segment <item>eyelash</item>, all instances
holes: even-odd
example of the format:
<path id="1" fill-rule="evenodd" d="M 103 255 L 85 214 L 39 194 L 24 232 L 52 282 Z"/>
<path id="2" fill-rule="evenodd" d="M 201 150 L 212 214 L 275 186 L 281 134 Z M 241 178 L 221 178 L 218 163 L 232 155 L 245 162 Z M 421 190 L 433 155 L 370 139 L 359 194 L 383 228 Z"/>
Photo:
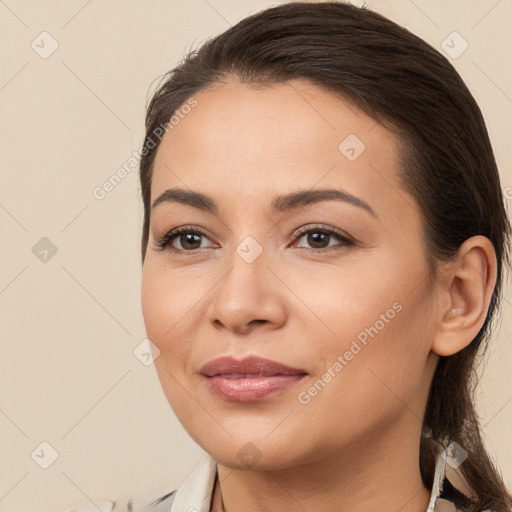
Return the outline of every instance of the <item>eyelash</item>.
<path id="1" fill-rule="evenodd" d="M 355 240 L 349 237 L 341 231 L 334 228 L 321 225 L 323 226 L 306 226 L 298 230 L 294 235 L 294 239 L 301 238 L 305 234 L 311 232 L 334 236 L 342 243 L 336 246 L 319 249 L 300 247 L 300 249 L 304 249 L 309 252 L 318 253 L 328 252 L 332 250 L 340 250 L 340 245 L 347 247 L 355 246 Z M 168 232 L 154 242 L 158 251 L 162 251 L 166 250 L 170 252 L 185 255 L 199 254 L 200 249 L 191 250 L 191 251 L 180 249 L 172 249 L 168 248 L 169 244 L 178 236 L 184 234 L 194 234 L 201 235 L 208 238 L 208 235 L 200 229 L 190 226 L 183 226 Z"/>

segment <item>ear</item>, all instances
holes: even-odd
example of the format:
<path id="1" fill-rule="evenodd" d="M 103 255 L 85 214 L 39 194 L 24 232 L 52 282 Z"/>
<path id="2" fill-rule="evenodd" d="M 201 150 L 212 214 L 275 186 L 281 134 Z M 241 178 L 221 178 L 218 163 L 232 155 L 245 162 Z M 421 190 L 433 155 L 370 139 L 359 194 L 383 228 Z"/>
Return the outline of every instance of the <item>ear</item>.
<path id="1" fill-rule="evenodd" d="M 431 350 L 439 356 L 448 356 L 458 352 L 470 344 L 480 330 L 485 320 L 497 277 L 497 261 L 494 247 L 488 238 L 479 235 L 467 239 L 460 247 L 455 259 L 443 266 L 439 273 L 439 287 L 437 295 L 437 326 Z"/>

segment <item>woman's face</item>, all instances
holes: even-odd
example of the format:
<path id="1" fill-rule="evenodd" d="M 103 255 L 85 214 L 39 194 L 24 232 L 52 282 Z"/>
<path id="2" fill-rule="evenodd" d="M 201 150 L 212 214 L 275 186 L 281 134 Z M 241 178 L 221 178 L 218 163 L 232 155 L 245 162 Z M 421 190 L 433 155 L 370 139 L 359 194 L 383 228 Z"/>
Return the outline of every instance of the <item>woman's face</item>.
<path id="1" fill-rule="evenodd" d="M 424 404 L 437 357 L 430 351 L 433 333 L 435 292 L 429 282 L 422 235 L 422 221 L 416 201 L 399 184 L 398 173 L 400 154 L 393 134 L 352 106 L 320 88 L 298 80 L 284 84 L 257 87 L 230 81 L 194 95 L 196 103 L 162 139 L 155 162 L 150 201 L 160 200 L 151 213 L 150 231 L 142 278 L 142 307 L 148 338 L 161 350 L 155 364 L 164 392 L 181 423 L 198 444 L 220 462 L 231 467 L 283 468 L 314 461 L 364 446 L 376 454 L 384 442 L 399 441 L 413 429 L 419 435 Z M 253 355 L 291 367 L 290 374 L 263 365 L 203 368 L 208 362 L 227 355 L 238 361 Z M 156 245 L 167 233 L 182 226 L 189 230 L 169 239 L 163 251 Z M 170 189 L 184 193 L 160 196 Z"/>

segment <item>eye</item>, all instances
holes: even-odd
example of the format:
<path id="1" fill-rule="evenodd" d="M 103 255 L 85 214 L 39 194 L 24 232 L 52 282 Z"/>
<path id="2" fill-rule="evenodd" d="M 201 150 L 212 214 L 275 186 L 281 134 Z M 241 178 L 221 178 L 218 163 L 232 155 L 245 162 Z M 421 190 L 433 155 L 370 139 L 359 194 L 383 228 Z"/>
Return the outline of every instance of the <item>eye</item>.
<path id="1" fill-rule="evenodd" d="M 177 228 L 165 234 L 155 242 L 156 247 L 163 251 L 170 246 L 168 250 L 172 252 L 177 252 L 185 254 L 192 254 L 197 252 L 197 249 L 204 248 L 202 244 L 201 237 L 209 238 L 202 230 L 188 226 L 182 226 L 184 227 Z M 180 247 L 176 247 L 175 242 L 182 246 Z"/>
<path id="2" fill-rule="evenodd" d="M 295 240 L 305 239 L 306 243 L 312 247 L 310 248 L 299 245 L 293 247 L 302 248 L 315 253 L 344 248 L 355 245 L 355 241 L 347 235 L 335 228 L 321 225 L 323 226 L 306 226 L 298 230 L 295 234 Z M 156 248 L 161 251 L 166 250 L 176 253 L 187 254 L 195 254 L 199 252 L 198 249 L 202 249 L 209 246 L 203 244 L 202 238 L 209 239 L 207 234 L 200 229 L 192 226 L 183 226 L 170 231 L 155 241 Z M 337 244 L 330 244 L 334 240 L 338 240 Z"/>
<path id="3" fill-rule="evenodd" d="M 323 252 L 324 249 L 331 250 L 355 245 L 355 241 L 342 232 L 334 228 L 325 226 L 315 227 L 306 226 L 298 231 L 295 236 L 299 236 L 299 241 L 305 238 L 306 243 L 310 245 L 313 250 L 312 252 Z M 330 244 L 333 239 L 336 239 L 340 242 L 337 244 Z M 310 250 L 308 247 L 298 246 L 295 247 L 304 248 Z"/>

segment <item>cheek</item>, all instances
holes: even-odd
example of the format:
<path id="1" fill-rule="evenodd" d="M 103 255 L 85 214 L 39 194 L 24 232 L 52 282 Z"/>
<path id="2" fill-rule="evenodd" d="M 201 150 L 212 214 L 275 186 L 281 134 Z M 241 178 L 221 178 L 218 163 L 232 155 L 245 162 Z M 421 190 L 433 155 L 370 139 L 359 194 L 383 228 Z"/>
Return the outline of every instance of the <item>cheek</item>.
<path id="1" fill-rule="evenodd" d="M 390 250 L 377 253 L 368 252 L 355 254 L 337 268 L 314 272 L 314 280 L 295 279 L 293 286 L 299 296 L 307 298 L 307 306 L 313 314 L 306 315 L 311 326 L 315 321 L 320 327 L 324 335 L 343 340 L 344 345 L 348 340 L 359 339 L 363 341 L 375 336 L 383 337 L 399 324 L 403 323 L 403 327 L 427 320 L 430 316 L 425 312 L 432 300 L 431 293 L 426 284 L 426 266 L 420 254 L 405 254 Z M 410 319 L 404 320 L 411 313 Z M 343 348 L 337 345 L 336 349 Z"/>
<path id="2" fill-rule="evenodd" d="M 165 332 L 169 327 L 168 322 L 172 319 L 168 316 L 172 314 L 173 309 L 168 302 L 169 298 L 157 273 L 146 260 L 143 270 L 141 288 L 141 303 L 143 316 L 147 334 L 149 339 L 162 351 L 162 339 L 164 338 Z"/>
<path id="3" fill-rule="evenodd" d="M 190 332 L 186 324 L 190 321 L 188 312 L 191 307 L 187 299 L 187 289 L 181 281 L 173 278 L 170 273 L 163 271 L 147 258 L 143 271 L 141 286 L 141 305 L 147 336 L 158 348 L 160 352 L 154 363 L 155 368 L 164 393 L 169 403 L 179 418 L 179 412 L 188 410 L 187 399 L 191 396 L 184 392 L 183 386 L 185 382 L 184 369 L 184 362 L 188 359 L 191 348 L 190 339 L 183 335 L 183 330 Z M 187 382 L 188 389 L 191 383 Z"/>
<path id="4" fill-rule="evenodd" d="M 421 382 L 428 352 L 418 339 L 412 339 L 406 335 L 412 331 L 410 324 L 415 319 L 403 309 L 380 330 L 371 329 L 360 331 L 365 333 L 365 344 L 356 337 L 337 336 L 336 345 L 323 343 L 317 347 L 325 366 L 300 389 L 299 412 L 304 420 L 301 424 L 307 424 L 320 433 L 317 437 L 318 448 L 327 450 L 334 444 L 363 442 L 392 424 L 403 415 L 410 416 L 410 420 L 415 421 L 414 416 L 421 418 L 421 400 L 417 399 L 422 395 Z"/>
<path id="5" fill-rule="evenodd" d="M 183 329 L 185 324 L 194 313 L 194 308 L 201 299 L 201 290 L 194 289 L 193 279 L 189 277 L 184 277 L 183 273 L 165 271 L 158 264 L 150 262 L 146 263 L 143 270 L 141 288 L 141 301 L 142 311 L 148 337 L 158 346 L 160 350 L 164 351 L 168 345 L 175 344 L 177 338 L 176 333 Z"/>
<path id="6" fill-rule="evenodd" d="M 430 349 L 434 312 L 432 308 L 432 296 L 424 278 L 424 269 L 420 264 L 417 269 L 399 267 L 395 260 L 394 264 L 383 260 L 380 265 L 367 266 L 362 272 L 333 273 L 329 279 L 316 280 L 314 285 L 298 293 L 308 297 L 308 306 L 315 315 L 308 315 L 309 326 L 320 325 L 322 335 L 316 338 L 315 350 L 318 363 L 315 374 L 308 384 L 318 383 L 318 398 L 311 398 L 320 407 L 328 408 L 331 403 L 343 404 L 362 420 L 366 414 L 378 414 L 379 409 L 384 415 L 387 406 L 392 408 L 398 396 L 407 399 L 417 387 Z M 397 407 L 403 405 L 398 400 Z M 368 404 L 361 409 L 360 404 Z"/>
<path id="7" fill-rule="evenodd" d="M 372 327 L 376 322 L 379 331 L 396 317 L 401 306 L 404 294 L 397 279 L 391 279 L 392 273 L 386 272 L 379 272 L 379 268 L 374 263 L 370 265 L 358 265 L 345 268 L 341 267 L 325 272 L 315 272 L 314 281 L 297 279 L 293 286 L 298 296 L 307 298 L 306 303 L 310 313 L 304 316 L 311 329 L 316 323 L 322 335 L 340 340 L 339 344 L 333 348 L 337 350 L 344 348 L 346 341 L 359 337 L 364 340 L 366 330 Z"/>
<path id="8" fill-rule="evenodd" d="M 195 370 L 191 362 L 196 361 L 195 354 L 203 349 L 204 337 L 199 334 L 201 327 L 204 322 L 204 301 L 208 299 L 207 293 L 213 284 L 205 282 L 204 276 L 180 269 L 170 270 L 164 267 L 157 261 L 149 260 L 143 270 L 141 288 L 141 304 L 147 336 L 158 348 L 160 352 L 159 356 L 155 361 L 155 366 L 164 391 L 172 405 L 190 397 L 187 393 L 183 393 L 183 384 L 191 391 L 197 382 L 190 379 L 190 372 Z"/>

